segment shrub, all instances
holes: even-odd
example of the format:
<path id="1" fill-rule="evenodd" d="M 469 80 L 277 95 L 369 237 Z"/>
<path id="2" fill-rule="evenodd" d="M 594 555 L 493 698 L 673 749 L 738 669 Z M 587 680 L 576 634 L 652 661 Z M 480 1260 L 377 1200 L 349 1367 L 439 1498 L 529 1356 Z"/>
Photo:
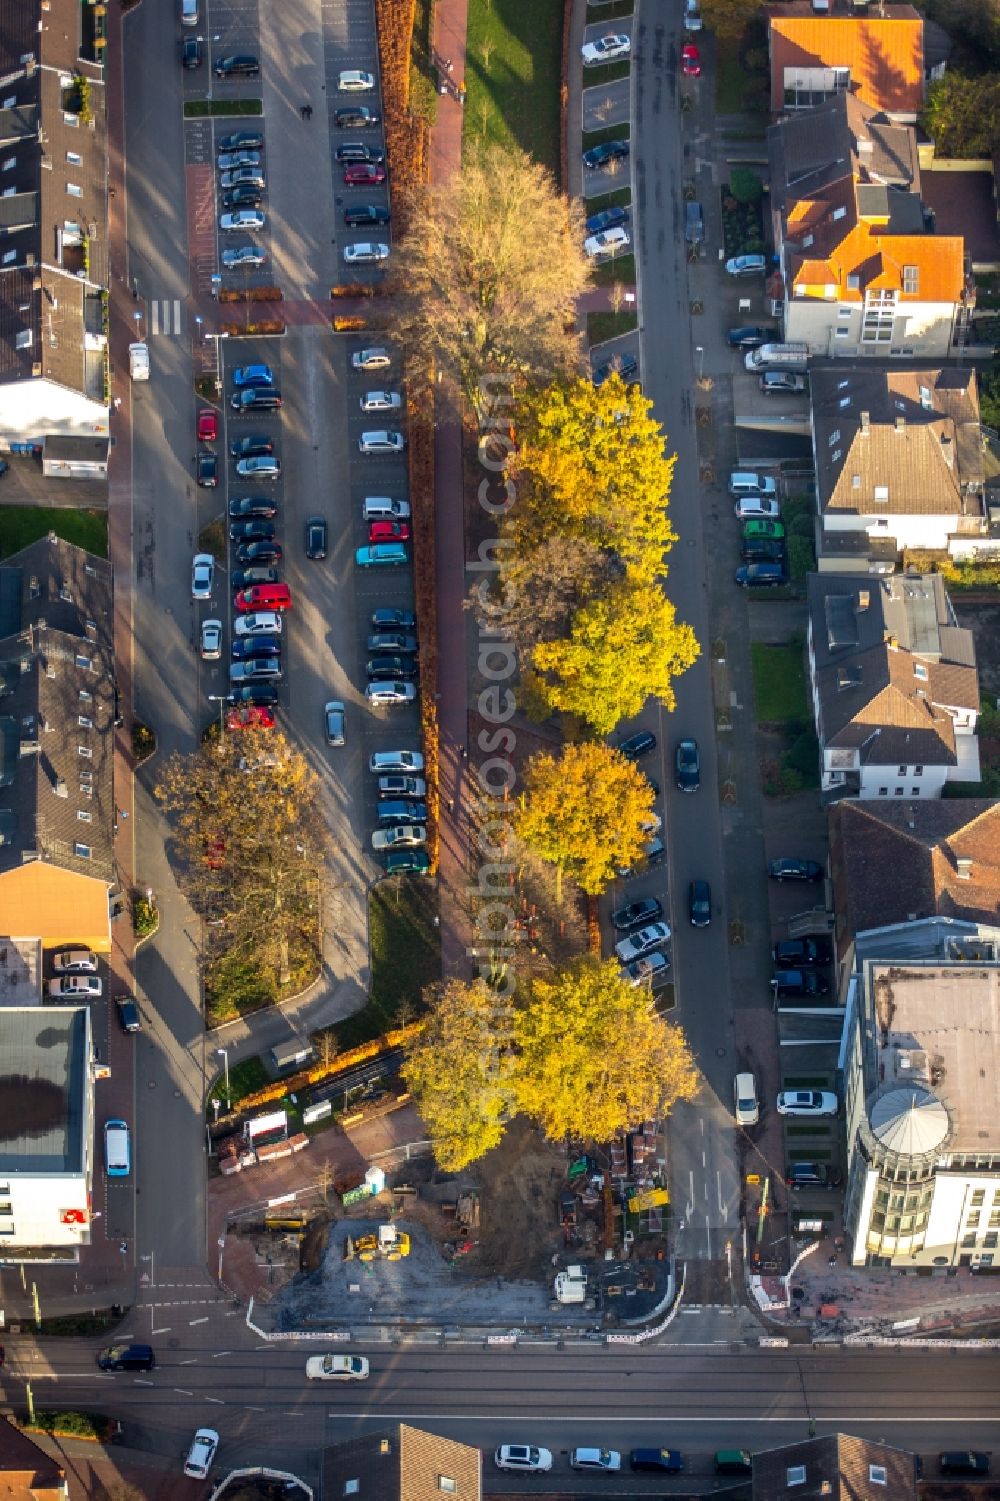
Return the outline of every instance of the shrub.
<path id="1" fill-rule="evenodd" d="M 225 322 L 220 325 L 219 333 L 231 337 L 238 337 L 272 335 L 283 335 L 287 326 L 280 320 L 267 320 L 254 323 L 241 324 Z"/>
<path id="2" fill-rule="evenodd" d="M 339 332 L 349 332 L 365 330 L 368 326 L 368 321 L 362 316 L 337 316 L 332 321 L 333 330 Z"/>
<path id="3" fill-rule="evenodd" d="M 159 925 L 159 913 L 153 901 L 145 893 L 136 896 L 133 903 L 133 927 L 136 938 L 141 939 L 149 936 L 156 931 Z"/>
<path id="4" fill-rule="evenodd" d="M 754 172 L 748 168 L 737 165 L 732 167 L 730 174 L 729 187 L 731 195 L 737 202 L 745 204 L 758 204 L 763 197 L 763 184 L 761 178 Z"/>
<path id="5" fill-rule="evenodd" d="M 374 288 L 362 283 L 348 283 L 336 285 L 331 289 L 331 299 L 341 299 L 345 298 L 356 299 L 369 299 L 373 294 Z"/>
<path id="6" fill-rule="evenodd" d="M 274 286 L 262 286 L 240 289 L 223 289 L 219 291 L 218 299 L 220 303 L 243 303 L 252 302 L 279 301 L 283 300 L 283 292 L 281 288 Z"/>
<path id="7" fill-rule="evenodd" d="M 156 748 L 156 737 L 150 728 L 138 720 L 134 720 L 132 724 L 131 736 L 133 756 L 137 764 L 141 764 L 151 756 Z"/>
<path id="8" fill-rule="evenodd" d="M 104 1436 L 108 1429 L 108 1419 L 98 1414 L 89 1414 L 73 1411 L 52 1411 L 36 1410 L 33 1423 L 24 1425 L 28 1431 L 39 1431 L 54 1435 L 62 1435 L 95 1440 Z"/>

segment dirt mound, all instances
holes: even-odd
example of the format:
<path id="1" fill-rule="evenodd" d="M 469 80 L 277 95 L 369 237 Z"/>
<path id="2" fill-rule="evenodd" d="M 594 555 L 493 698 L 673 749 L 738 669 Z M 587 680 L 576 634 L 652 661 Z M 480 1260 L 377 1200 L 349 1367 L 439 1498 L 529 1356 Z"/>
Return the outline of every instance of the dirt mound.
<path id="1" fill-rule="evenodd" d="M 501 1143 L 472 1166 L 481 1188 L 479 1245 L 457 1263 L 457 1268 L 474 1276 L 493 1275 L 512 1279 L 544 1277 L 549 1271 L 552 1255 L 562 1247 L 558 1208 L 560 1192 L 564 1185 L 567 1162 L 565 1150 L 547 1143 L 540 1134 L 521 1119 L 514 1120 Z"/>

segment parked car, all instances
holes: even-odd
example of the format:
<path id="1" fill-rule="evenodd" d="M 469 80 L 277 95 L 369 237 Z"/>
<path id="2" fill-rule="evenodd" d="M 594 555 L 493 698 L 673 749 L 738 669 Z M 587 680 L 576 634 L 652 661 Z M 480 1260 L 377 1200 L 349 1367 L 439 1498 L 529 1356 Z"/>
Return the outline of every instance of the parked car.
<path id="1" fill-rule="evenodd" d="M 649 731 L 640 731 L 619 743 L 617 747 L 618 752 L 629 760 L 635 762 L 655 750 L 657 744 L 655 735 Z"/>
<path id="2" fill-rule="evenodd" d="M 236 560 L 239 565 L 244 568 L 260 564 L 272 564 L 281 560 L 283 553 L 282 545 L 275 541 L 242 544 L 236 551 Z"/>
<path id="3" fill-rule="evenodd" d="M 402 397 L 400 392 L 378 389 L 364 393 L 359 399 L 360 410 L 364 413 L 377 413 L 400 410 L 402 406 Z"/>
<path id="4" fill-rule="evenodd" d="M 378 792 L 380 798 L 423 798 L 426 794 L 426 782 L 423 778 L 404 775 L 383 775 L 378 778 Z"/>
<path id="5" fill-rule="evenodd" d="M 247 186 L 242 186 L 223 192 L 222 197 L 222 206 L 228 210 L 237 210 L 245 208 L 257 209 L 262 201 L 263 195 L 263 188 Z"/>
<path id="6" fill-rule="evenodd" d="M 768 395 L 787 395 L 804 393 L 807 389 L 808 381 L 806 376 L 785 370 L 767 370 L 759 377 L 759 386 L 762 393 Z"/>
<path id="7" fill-rule="evenodd" d="M 772 520 L 779 520 L 781 515 L 780 505 L 776 500 L 767 498 L 762 495 L 754 493 L 741 495 L 734 507 L 734 512 L 737 518 L 742 521 L 759 519 Z"/>
<path id="8" fill-rule="evenodd" d="M 386 178 L 386 169 L 381 163 L 371 162 L 353 162 L 345 165 L 343 171 L 343 183 L 348 186 L 375 185 L 383 183 Z"/>
<path id="9" fill-rule="evenodd" d="M 610 33 L 582 46 L 582 58 L 584 66 L 592 66 L 617 60 L 630 56 L 631 42 L 629 35 Z"/>
<path id="10" fill-rule="evenodd" d="M 603 363 L 594 369 L 592 380 L 594 386 L 600 388 L 612 375 L 617 373 L 625 384 L 633 383 L 637 379 L 639 371 L 639 362 L 634 356 L 627 354 L 615 355 L 611 360 Z"/>
<path id="11" fill-rule="evenodd" d="M 791 880 L 812 882 L 822 880 L 824 872 L 823 866 L 815 861 L 790 858 L 779 858 L 768 862 L 768 877 L 780 881 Z"/>
<path id="12" fill-rule="evenodd" d="M 370 622 L 373 629 L 378 630 L 410 630 L 416 626 L 415 616 L 412 612 L 392 607 L 376 609 L 371 615 Z"/>
<path id="13" fill-rule="evenodd" d="M 265 177 L 263 171 L 260 167 L 248 166 L 243 166 L 220 173 L 220 187 L 225 190 L 229 190 L 245 186 L 255 187 L 262 191 L 265 187 Z"/>
<path id="14" fill-rule="evenodd" d="M 390 251 L 388 244 L 376 242 L 358 242 L 345 246 L 342 253 L 345 264 L 353 265 L 366 264 L 381 264 L 389 258 Z"/>
<path id="15" fill-rule="evenodd" d="M 408 681 L 416 678 L 419 674 L 419 668 L 416 658 L 408 656 L 379 655 L 368 660 L 366 664 L 366 677 L 373 682 L 382 679 L 389 681 Z"/>
<path id="16" fill-rule="evenodd" d="M 260 150 L 238 149 L 230 151 L 224 151 L 218 156 L 216 165 L 219 172 L 231 171 L 243 167 L 261 168 L 262 158 Z"/>
<path id="17" fill-rule="evenodd" d="M 697 790 L 700 785 L 700 757 L 697 742 L 692 739 L 685 739 L 678 742 L 675 753 L 675 781 L 679 791 L 690 792 Z"/>
<path id="18" fill-rule="evenodd" d="M 681 58 L 682 76 L 687 77 L 697 77 L 701 76 L 702 69 L 699 49 L 696 44 L 689 42 L 682 47 Z"/>
<path id="19" fill-rule="evenodd" d="M 430 856 L 423 850 L 418 848 L 409 850 L 392 851 L 385 856 L 384 865 L 387 875 L 407 874 L 430 875 Z"/>
<path id="20" fill-rule="evenodd" d="M 631 1451 L 629 1464 L 632 1470 L 641 1472 L 646 1471 L 672 1473 L 681 1473 L 684 1469 L 683 1457 L 679 1451 L 665 1448 L 640 1448 Z"/>
<path id="21" fill-rule="evenodd" d="M 246 149 L 258 150 L 264 145 L 264 138 L 262 133 L 255 131 L 240 131 L 221 138 L 217 143 L 217 148 L 220 152 L 239 151 Z"/>
<path id="22" fill-rule="evenodd" d="M 766 588 L 784 586 L 789 580 L 783 563 L 773 562 L 752 562 L 739 567 L 735 572 L 734 578 L 737 585 L 741 587 Z"/>
<path id="23" fill-rule="evenodd" d="M 342 92 L 372 92 L 376 86 L 375 76 L 371 72 L 360 70 L 346 70 L 340 72 L 338 80 L 338 89 Z"/>
<path id="24" fill-rule="evenodd" d="M 369 542 L 374 543 L 403 542 L 410 540 L 411 532 L 410 524 L 405 521 L 374 521 L 369 524 Z"/>
<path id="25" fill-rule="evenodd" d="M 786 1175 L 786 1185 L 795 1190 L 812 1187 L 827 1188 L 835 1187 L 840 1180 L 839 1170 L 829 1168 L 822 1162 L 794 1162 L 789 1165 Z"/>
<path id="26" fill-rule="evenodd" d="M 507 1471 L 519 1471 L 527 1473 L 548 1472 L 552 1467 L 552 1455 L 550 1450 L 531 1445 L 513 1444 L 506 1444 L 498 1447 L 495 1452 L 494 1461 L 497 1469 Z"/>
<path id="27" fill-rule="evenodd" d="M 200 636 L 200 653 L 203 660 L 218 660 L 221 656 L 221 649 L 223 628 L 221 619 L 209 619 L 202 622 Z"/>
<path id="28" fill-rule="evenodd" d="M 328 701 L 324 709 L 324 726 L 327 743 L 332 746 L 343 746 L 345 742 L 345 707 L 342 701 Z"/>
<path id="29" fill-rule="evenodd" d="M 184 1466 L 184 1475 L 191 1478 L 205 1479 L 214 1461 L 219 1443 L 219 1436 L 217 1432 L 208 1428 L 198 1429 L 190 1446 Z"/>
<path id="30" fill-rule="evenodd" d="M 258 517 L 239 522 L 230 526 L 230 540 L 235 543 L 272 540 L 275 535 L 275 522 Z"/>
<path id="31" fill-rule="evenodd" d="M 255 56 L 250 54 L 231 54 L 220 58 L 215 63 L 214 72 L 217 77 L 257 77 L 260 73 L 259 59 Z"/>
<path id="32" fill-rule="evenodd" d="M 425 825 L 398 825 L 390 827 L 376 829 L 371 836 L 371 845 L 374 850 L 388 850 L 425 844 L 427 831 Z"/>
<path id="33" fill-rule="evenodd" d="M 366 106 L 353 105 L 337 109 L 334 116 L 336 128 L 370 128 L 380 124 L 380 116 L 373 110 Z"/>
<path id="34" fill-rule="evenodd" d="M 771 988 L 776 996 L 810 999 L 828 994 L 829 986 L 826 979 L 812 970 L 804 969 L 783 969 L 775 972 L 770 982 Z"/>
<path id="35" fill-rule="evenodd" d="M 644 898 L 628 904 L 612 913 L 612 922 L 616 931 L 626 933 L 638 926 L 650 923 L 662 917 L 662 904 L 657 898 Z"/>
<path id="36" fill-rule="evenodd" d="M 424 771 L 424 757 L 422 753 L 406 749 L 374 752 L 369 756 L 369 771 L 373 773 L 399 773 L 406 774 Z"/>
<path id="37" fill-rule="evenodd" d="M 262 634 L 257 636 L 234 638 L 231 647 L 231 658 L 235 661 L 246 661 L 252 658 L 280 658 L 282 646 L 280 636 Z"/>
<path id="38" fill-rule="evenodd" d="M 230 501 L 228 511 L 231 520 L 243 520 L 253 518 L 273 519 L 277 514 L 277 504 L 271 497 L 262 497 L 244 496 L 237 497 Z"/>
<path id="39" fill-rule="evenodd" d="M 588 235 L 595 235 L 615 227 L 623 225 L 629 222 L 630 211 L 628 207 L 623 205 L 615 205 L 601 210 L 587 218 L 585 225 L 585 230 Z"/>
<path id="40" fill-rule="evenodd" d="M 991 1465 L 990 1455 L 984 1452 L 968 1451 L 947 1451 L 939 1454 L 939 1469 L 942 1474 L 953 1475 L 985 1475 L 990 1473 Z"/>
<path id="41" fill-rule="evenodd" d="M 209 554 L 199 554 L 194 557 L 192 567 L 192 598 L 198 600 L 206 600 L 211 598 L 214 581 L 214 573 L 215 561 L 213 556 Z"/>
<path id="42" fill-rule="evenodd" d="M 832 1117 L 837 1115 L 839 1107 L 838 1096 L 833 1092 L 810 1089 L 806 1090 L 789 1090 L 780 1092 L 777 1097 L 777 1111 L 779 1115 L 810 1117 Z"/>
<path id="43" fill-rule="evenodd" d="M 280 636 L 283 631 L 283 617 L 280 612 L 273 610 L 261 610 L 237 614 L 233 624 L 234 634 L 239 637 L 248 637 L 264 635 Z"/>
<path id="44" fill-rule="evenodd" d="M 671 936 L 671 929 L 665 921 L 657 921 L 637 930 L 615 944 L 615 951 L 620 963 L 626 964 L 649 950 L 659 947 L 668 942 Z"/>
<path id="45" fill-rule="evenodd" d="M 266 221 L 266 217 L 263 211 L 258 208 L 245 208 L 221 214 L 219 222 L 220 229 L 225 232 L 253 230 L 260 230 L 264 228 Z"/>
<path id="46" fill-rule="evenodd" d="M 743 540 L 746 541 L 757 538 L 770 538 L 784 541 L 785 535 L 785 526 L 780 522 L 761 518 L 748 520 L 744 524 L 742 530 Z"/>
<path id="47" fill-rule="evenodd" d="M 233 377 L 234 386 L 240 389 L 249 387 L 274 386 L 274 374 L 272 368 L 265 364 L 254 364 L 234 368 Z"/>
<path id="48" fill-rule="evenodd" d="M 427 803 L 410 799 L 387 799 L 379 802 L 376 811 L 379 824 L 394 824 L 401 823 L 416 824 L 425 823 L 427 818 Z"/>
<path id="49" fill-rule="evenodd" d="M 691 200 L 685 203 L 685 239 L 688 244 L 694 246 L 700 245 L 704 239 L 704 224 L 702 206 L 697 200 Z"/>
<path id="50" fill-rule="evenodd" d="M 570 1453 L 569 1460 L 571 1469 L 587 1471 L 616 1472 L 621 1469 L 621 1454 L 617 1451 L 601 1448 L 582 1447 L 573 1449 Z"/>
<path id="51" fill-rule="evenodd" d="M 405 439 L 402 433 L 397 430 L 373 430 L 363 432 L 358 439 L 358 447 L 360 452 L 364 454 L 390 454 L 401 453 L 405 448 Z"/>
<path id="52" fill-rule="evenodd" d="M 234 593 L 240 592 L 256 584 L 278 583 L 279 573 L 276 567 L 264 564 L 256 564 L 245 568 L 233 569 L 230 574 L 230 586 Z"/>
<path id="53" fill-rule="evenodd" d="M 354 369 L 367 371 L 388 368 L 391 363 L 391 356 L 386 348 L 378 346 L 372 346 L 352 353 L 352 365 Z"/>
<path id="54" fill-rule="evenodd" d="M 218 486 L 218 459 L 216 454 L 208 452 L 199 452 L 196 461 L 196 478 L 198 486 L 202 488 L 213 488 Z"/>
<path id="55" fill-rule="evenodd" d="M 774 946 L 773 953 L 775 963 L 781 968 L 813 967 L 831 963 L 832 951 L 829 942 L 823 938 L 803 937 L 778 941 Z"/>
<path id="56" fill-rule="evenodd" d="M 418 650 L 418 639 L 415 635 L 398 632 L 379 632 L 367 636 L 367 650 L 374 653 L 413 654 Z"/>
<path id="57" fill-rule="evenodd" d="M 697 879 L 691 881 L 689 887 L 689 918 L 691 926 L 704 927 L 710 925 L 712 912 L 710 884 L 703 880 Z"/>
<path id="58" fill-rule="evenodd" d="M 279 700 L 277 689 L 271 685 L 255 683 L 243 685 L 231 685 L 230 697 L 237 706 L 249 706 L 255 709 L 272 708 L 278 704 Z M 273 714 L 267 718 L 258 718 L 255 714 L 252 722 L 270 728 L 273 724 Z M 245 707 L 234 711 L 241 715 L 246 711 Z"/>
<path id="59" fill-rule="evenodd" d="M 230 663 L 229 674 L 230 682 L 236 684 L 252 681 L 279 681 L 282 675 L 280 658 L 262 655 L 257 655 Z"/>
<path id="60" fill-rule="evenodd" d="M 255 456 L 238 460 L 236 464 L 236 472 L 239 477 L 257 479 L 273 479 L 279 477 L 281 470 L 281 465 L 277 457 L 271 456 Z"/>
<path id="61" fill-rule="evenodd" d="M 307 558 L 311 560 L 321 560 L 326 558 L 328 545 L 328 525 L 325 517 L 319 516 L 313 516 L 307 519 L 305 526 L 305 549 Z"/>
<path id="62" fill-rule="evenodd" d="M 758 535 L 742 538 L 740 548 L 741 559 L 746 562 L 769 562 L 784 565 L 786 560 L 786 549 L 784 539 Z"/>
<path id="63" fill-rule="evenodd" d="M 229 249 L 223 251 L 221 257 L 222 266 L 226 269 L 237 269 L 245 267 L 259 268 L 267 262 L 268 254 L 262 247 L 251 244 Z"/>
<path id="64" fill-rule="evenodd" d="M 181 54 L 182 67 L 188 70 L 195 70 L 201 67 L 203 59 L 203 49 L 200 37 L 185 37 L 182 43 Z"/>
<path id="65" fill-rule="evenodd" d="M 747 350 L 757 348 L 769 342 L 774 342 L 780 339 L 780 330 L 774 327 L 749 325 L 750 326 L 739 326 L 729 330 L 727 337 L 728 344 L 732 347 Z"/>
<path id="66" fill-rule="evenodd" d="M 629 140 L 613 140 L 598 144 L 583 153 L 583 165 L 588 168 L 595 169 L 603 168 L 613 162 L 627 158 L 630 152 Z"/>
<path id="67" fill-rule="evenodd" d="M 75 997 L 81 998 L 98 997 L 103 993 L 103 983 L 100 977 L 92 973 L 79 972 L 62 975 L 49 981 L 47 985 L 47 994 L 54 999 Z"/>
<path id="68" fill-rule="evenodd" d="M 632 244 L 628 233 L 623 227 L 615 227 L 589 237 L 584 241 L 584 252 L 590 259 L 599 260 L 612 258 L 623 253 Z"/>
<path id="69" fill-rule="evenodd" d="M 250 433 L 234 441 L 230 446 L 231 458 L 236 459 L 274 454 L 275 442 L 269 435 L 262 433 Z"/>
<path id="70" fill-rule="evenodd" d="M 759 1120 L 759 1106 L 754 1075 L 749 1072 L 738 1072 L 734 1080 L 734 1113 L 737 1126 L 744 1126 L 757 1124 Z"/>
<path id="71" fill-rule="evenodd" d="M 347 142 L 337 146 L 335 154 L 336 159 L 339 163 L 348 162 L 368 162 L 382 163 L 385 159 L 385 153 L 381 148 L 361 142 Z"/>
<path id="72" fill-rule="evenodd" d="M 93 974 L 98 972 L 98 959 L 96 954 L 86 949 L 74 949 L 58 952 L 53 956 L 52 965 L 55 974 Z"/>
<path id="73" fill-rule="evenodd" d="M 416 695 L 415 685 L 411 682 L 378 680 L 367 683 L 366 697 L 373 706 L 380 706 L 414 702 Z"/>
<path id="74" fill-rule="evenodd" d="M 129 995 L 115 997 L 116 1013 L 120 1027 L 126 1033 L 134 1034 L 141 1030 L 141 1022 L 139 1012 L 134 998 Z"/>
<path id="75" fill-rule="evenodd" d="M 659 977 L 665 977 L 669 971 L 670 963 L 668 956 L 657 949 L 643 955 L 623 967 L 619 972 L 620 978 L 635 986 L 648 982 L 652 983 Z"/>
<path id="76" fill-rule="evenodd" d="M 367 1379 L 369 1375 L 369 1360 L 364 1356 L 345 1354 L 327 1354 L 310 1357 L 306 1363 L 306 1378 L 312 1380 L 327 1380 L 350 1381 Z"/>
<path id="77" fill-rule="evenodd" d="M 390 222 L 390 211 L 386 207 L 368 204 L 351 206 L 344 210 L 344 223 L 349 227 L 378 227 L 386 225 Z"/>
<path id="78" fill-rule="evenodd" d="M 728 274 L 735 277 L 740 277 L 765 274 L 767 267 L 766 257 L 761 254 L 745 254 L 728 259 L 725 264 L 725 269 Z"/>

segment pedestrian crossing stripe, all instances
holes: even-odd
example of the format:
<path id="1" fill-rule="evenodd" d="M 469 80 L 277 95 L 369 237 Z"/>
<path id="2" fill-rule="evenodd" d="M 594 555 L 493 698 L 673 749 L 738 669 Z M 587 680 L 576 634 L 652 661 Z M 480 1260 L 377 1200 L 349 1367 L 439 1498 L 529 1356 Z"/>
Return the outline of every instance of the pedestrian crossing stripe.
<path id="1" fill-rule="evenodd" d="M 181 299 L 152 299 L 148 305 L 148 320 L 150 336 L 161 334 L 176 336 L 182 333 Z"/>

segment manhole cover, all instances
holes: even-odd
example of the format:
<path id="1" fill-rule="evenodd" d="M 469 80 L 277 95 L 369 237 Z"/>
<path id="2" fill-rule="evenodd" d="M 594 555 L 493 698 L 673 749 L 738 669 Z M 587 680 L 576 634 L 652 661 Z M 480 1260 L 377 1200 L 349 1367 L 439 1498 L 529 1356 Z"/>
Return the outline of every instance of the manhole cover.
<path id="1" fill-rule="evenodd" d="M 705 306 L 701 300 L 694 300 L 689 303 L 689 311 L 690 315 L 695 316 L 702 315 Z"/>

